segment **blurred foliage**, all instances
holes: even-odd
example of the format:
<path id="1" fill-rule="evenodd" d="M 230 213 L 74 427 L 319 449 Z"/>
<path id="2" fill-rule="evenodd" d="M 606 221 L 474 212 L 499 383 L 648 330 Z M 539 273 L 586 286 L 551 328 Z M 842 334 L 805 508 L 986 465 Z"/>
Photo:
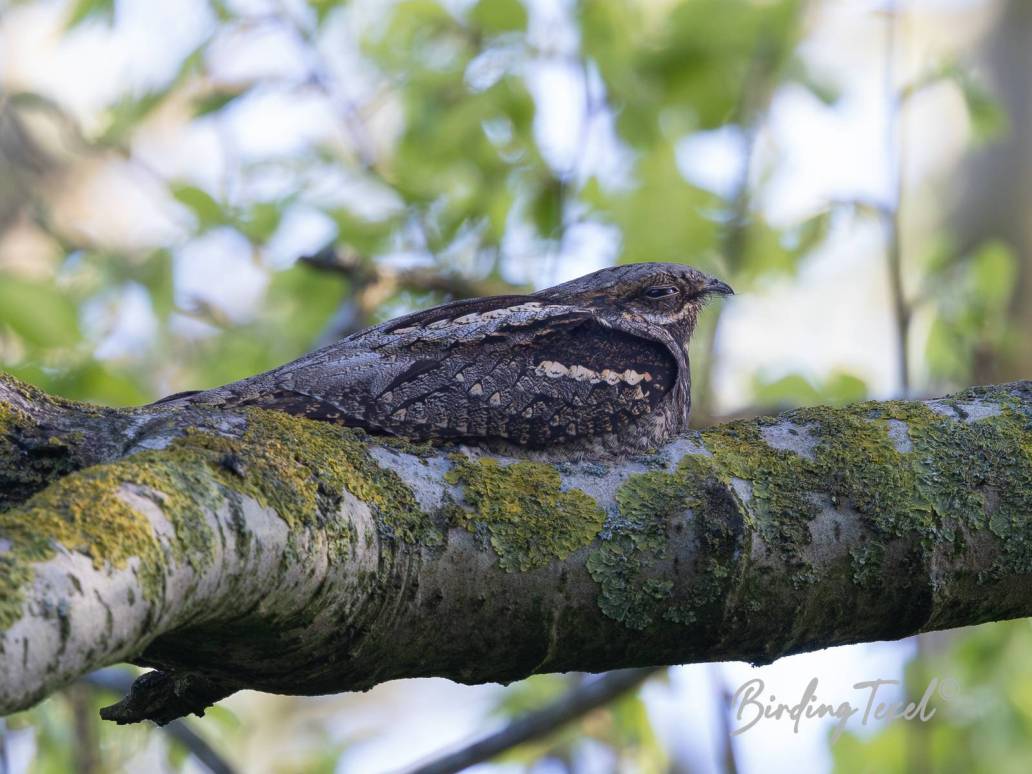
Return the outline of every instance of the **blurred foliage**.
<path id="1" fill-rule="evenodd" d="M 0 79 L 0 367 L 57 393 L 117 405 L 144 402 L 175 391 L 223 383 L 287 362 L 338 331 L 341 312 L 362 293 L 360 325 L 447 299 L 449 290 L 398 285 L 383 297 L 365 284 L 369 266 L 419 265 L 481 285 L 546 284 L 587 233 L 600 235 L 620 261 L 684 260 L 726 278 L 740 293 L 794 272 L 828 234 L 831 203 L 788 223 L 770 221 L 759 205 L 777 161 L 758 162 L 754 146 L 772 100 L 782 89 L 802 90 L 827 105 L 838 93 L 798 55 L 809 7 L 801 0 L 582 0 L 557 4 L 547 19 L 519 0 L 268 3 L 265 11 L 228 0 L 196 0 L 207 26 L 162 77 L 126 78 L 95 111 L 64 104 L 40 87 Z M 931 387 L 963 385 L 983 359 L 1011 345 L 1007 311 L 1020 258 L 995 241 L 961 254 L 944 238 L 920 261 L 907 261 L 918 291 L 909 302 L 928 323 L 924 352 Z M 512 752 L 507 761 L 582 770 L 585 751 L 601 751 L 615 770 L 661 771 L 670 766 L 639 696 L 630 696 L 550 738 Z M 965 670 L 972 690 L 1008 698 L 1023 684 L 1003 672 L 1030 633 L 1019 627 L 982 627 L 941 664 L 949 675 Z M 753 397 L 761 408 L 859 400 L 871 392 L 862 378 L 835 371 L 822 379 L 795 373 L 754 376 Z M 232 126 L 271 98 L 286 100 L 264 112 L 318 105 L 310 136 L 257 158 L 234 147 Z M 956 746 L 988 733 L 1004 756 L 1021 749 L 1028 697 L 998 702 L 985 717 L 932 724 L 935 747 L 977 765 Z M 13 728 L 35 729 L 36 771 L 71 771 L 75 746 L 72 698 L 56 697 L 10 721 Z M 1007 130 L 1006 116 L 968 69 L 951 61 L 901 89 L 900 110 L 925 87 L 948 82 L 962 94 L 978 142 L 990 142 Z M 741 140 L 742 165 L 726 190 L 693 183 L 679 149 L 686 139 L 721 131 Z M 321 720 L 303 733 L 291 699 L 280 700 L 282 733 L 308 739 L 308 746 L 277 761 L 259 755 L 266 770 L 332 771 L 342 746 Z M 59 6 L 58 31 L 69 43 L 124 36 L 127 0 L 71 0 Z M 146 730 L 97 724 L 103 769 L 115 771 L 148 745 L 174 770 L 184 765 L 183 750 Z M 867 759 L 891 769 L 912 728 L 895 724 L 879 737 L 838 741 L 835 765 L 850 771 Z M 498 713 L 509 718 L 539 705 L 578 678 L 549 676 L 525 681 L 503 693 Z M 263 34 L 293 55 L 292 66 L 243 75 L 226 65 L 242 40 L 260 47 Z M 697 418 L 713 412 L 711 369 L 716 323 L 708 317 L 693 347 Z M 186 162 L 154 157 L 165 136 L 214 144 L 217 155 Z M 207 716 L 226 751 L 253 731 L 222 707 Z M 573 86 L 559 115 L 534 84 L 543 71 Z M 191 278 L 213 257 L 202 249 L 213 244 L 233 253 L 220 276 L 200 287 Z M 545 122 L 572 122 L 579 136 L 572 149 L 548 144 Z M 360 270 L 317 270 L 296 259 L 328 250 Z M 120 179 L 120 199 L 103 198 L 89 182 Z M 330 244 L 293 245 L 308 232 L 295 224 L 306 222 Z M 874 218 L 893 217 L 882 205 L 847 204 Z M 50 1 L 23 0 L 11 11 L 54 8 Z"/>
<path id="2" fill-rule="evenodd" d="M 949 700 L 937 694 L 929 706 L 936 708 L 936 715 L 927 722 L 895 722 L 876 734 L 863 737 L 846 732 L 832 747 L 836 773 L 927 771 L 1015 774 L 1026 771 L 1032 750 L 1032 661 L 1027 657 L 1032 643 L 1032 624 L 1027 620 L 1004 622 L 946 634 L 949 643 L 911 662 L 906 670 L 905 683 L 908 697 L 920 698 L 933 678 L 954 680 L 956 685 Z"/>
<path id="3" fill-rule="evenodd" d="M 1017 287 L 1018 259 L 1011 249 L 1002 242 L 993 241 L 984 244 L 971 253 L 957 256 L 951 249 L 942 249 L 930 258 L 927 278 L 929 295 L 935 298 L 935 312 L 926 346 L 927 365 L 932 376 L 948 384 L 966 383 L 981 359 L 998 357 L 1012 346 L 1020 333 L 1011 327 L 1008 312 L 1012 297 Z"/>
<path id="4" fill-rule="evenodd" d="M 160 745 L 162 740 L 154 740 L 149 729 L 143 726 L 129 728 L 126 733 L 110 733 L 103 729 L 98 713 L 101 707 L 111 703 L 110 695 L 81 686 L 77 686 L 62 695 L 49 698 L 30 712 L 13 715 L 7 719 L 7 730 L 14 736 L 31 729 L 34 733 L 36 750 L 32 770 L 35 774 L 58 774 L 92 768 L 87 762 L 92 760 L 102 764 L 104 772 L 126 770 L 132 761 L 155 741 Z M 167 753 L 173 758 L 176 754 L 170 748 Z"/>
<path id="5" fill-rule="evenodd" d="M 345 2 L 312 2 L 306 9 L 249 15 L 230 3 L 212 3 L 213 26 L 164 81 L 129 87 L 88 123 L 44 95 L 18 90 L 0 103 L 12 140 L 0 147 L 0 163 L 13 172 L 4 184 L 14 189 L 0 222 L 42 234 L 50 242 L 46 269 L 1 264 L 0 362 L 14 372 L 73 397 L 123 404 L 190 387 L 203 387 L 270 367 L 309 348 L 351 290 L 346 278 L 281 279 L 282 261 L 272 264 L 265 251 L 293 215 L 319 217 L 333 233 L 337 249 L 374 261 L 410 259 L 472 276 L 522 280 L 552 273 L 578 228 L 608 228 L 623 260 L 687 260 L 728 277 L 738 288 L 770 272 L 790 272 L 823 235 L 824 213 L 778 230 L 748 203 L 748 168 L 730 196 L 692 184 L 680 171 L 677 143 L 696 132 L 734 126 L 745 132 L 760 120 L 776 88 L 793 83 L 828 97 L 795 54 L 804 10 L 798 1 L 696 0 L 661 7 L 627 0 L 585 1 L 565 9 L 572 43 L 529 33 L 529 10 L 518 0 L 481 0 L 459 9 L 430 0 L 406 0 L 360 14 Z M 227 158 L 222 183 L 162 175 L 138 148 L 159 127 L 211 129 L 261 93 L 297 94 L 313 91 L 335 118 L 336 130 L 280 155 L 243 162 Z M 178 208 L 187 216 L 173 218 L 178 233 L 129 248 L 89 237 L 89 229 L 60 217 L 62 183 L 128 160 L 164 189 L 164 217 Z M 203 236 L 230 232 L 252 245 L 252 266 L 269 277 L 265 295 L 236 320 L 208 298 L 188 297 L 176 284 L 182 253 Z M 305 51 L 301 77 L 221 78 L 216 55 L 220 44 L 258 29 L 283 33 Z M 563 70 L 583 92 L 569 119 L 579 122 L 582 141 L 574 156 L 560 159 L 541 143 L 540 110 L 528 76 L 536 66 Z M 119 9 L 111 2 L 80 0 L 67 8 L 66 35 L 119 34 Z M 325 51 L 347 42 L 362 63 L 360 80 L 343 71 Z M 60 153 L 32 131 L 43 115 L 67 137 Z M 285 285 L 306 296 L 303 313 L 286 317 Z M 149 307 L 128 320 L 117 311 L 142 289 Z M 141 323 L 156 329 L 147 345 L 119 345 Z M 99 305 L 110 311 L 102 323 L 83 330 L 82 313 Z M 623 158 L 625 167 L 614 173 L 587 152 L 590 145 L 598 156 Z M 277 195 L 254 195 L 274 169 Z"/>
<path id="6" fill-rule="evenodd" d="M 765 406 L 789 408 L 799 406 L 830 405 L 841 405 L 861 401 L 867 398 L 867 386 L 863 379 L 850 373 L 835 371 L 822 380 L 809 379 L 799 374 L 791 374 L 775 379 L 769 379 L 760 374 L 755 375 L 754 392 L 758 403 Z"/>

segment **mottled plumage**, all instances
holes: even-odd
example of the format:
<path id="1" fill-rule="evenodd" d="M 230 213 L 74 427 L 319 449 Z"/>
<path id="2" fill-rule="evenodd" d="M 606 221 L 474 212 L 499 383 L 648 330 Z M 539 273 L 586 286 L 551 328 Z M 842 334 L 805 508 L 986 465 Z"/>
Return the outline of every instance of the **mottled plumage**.
<path id="1" fill-rule="evenodd" d="M 167 397 L 166 403 L 199 402 L 225 406 L 257 406 L 417 440 L 440 439 L 507 443 L 536 448 L 566 443 L 612 450 L 639 448 L 661 442 L 685 427 L 690 404 L 687 343 L 707 295 L 731 293 L 730 287 L 686 265 L 646 263 L 606 269 L 530 295 L 501 296 L 459 301 L 411 314 L 362 331 L 274 370 L 212 390 Z"/>

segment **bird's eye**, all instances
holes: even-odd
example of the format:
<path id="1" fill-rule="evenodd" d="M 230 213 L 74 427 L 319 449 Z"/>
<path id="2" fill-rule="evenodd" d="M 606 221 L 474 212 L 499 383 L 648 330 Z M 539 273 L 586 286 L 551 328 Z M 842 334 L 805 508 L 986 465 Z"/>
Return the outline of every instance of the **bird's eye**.
<path id="1" fill-rule="evenodd" d="M 644 295 L 648 300 L 657 300 L 670 297 L 676 295 L 680 292 L 679 288 L 675 286 L 669 285 L 667 286 L 654 286 L 645 290 Z"/>

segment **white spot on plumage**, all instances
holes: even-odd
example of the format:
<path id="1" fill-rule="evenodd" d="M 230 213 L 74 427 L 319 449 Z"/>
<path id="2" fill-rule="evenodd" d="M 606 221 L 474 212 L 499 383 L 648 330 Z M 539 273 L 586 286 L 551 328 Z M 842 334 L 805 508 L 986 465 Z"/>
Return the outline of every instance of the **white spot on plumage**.
<path id="1" fill-rule="evenodd" d="M 599 372 L 578 364 L 567 366 L 556 361 L 542 361 L 536 368 L 538 373 L 549 378 L 568 377 L 580 382 L 588 382 L 594 384 L 605 382 L 611 385 L 625 383 L 631 386 L 637 385 L 643 381 L 648 382 L 652 380 L 651 373 L 640 373 L 632 369 L 627 369 L 621 372 L 610 369 L 605 369 Z"/>
<path id="2" fill-rule="evenodd" d="M 598 375 L 597 373 L 590 369 L 580 365 L 575 365 L 570 367 L 568 372 L 571 377 L 578 381 L 590 381 L 593 379 L 597 379 Z"/>
<path id="3" fill-rule="evenodd" d="M 492 394 L 489 400 L 490 405 L 495 406 L 499 406 L 501 403 L 501 396 L 499 392 L 494 392 L 496 393 Z"/>
<path id="4" fill-rule="evenodd" d="M 483 386 L 479 383 L 475 383 L 469 390 L 469 394 L 475 396 L 481 396 L 483 393 Z"/>
<path id="5" fill-rule="evenodd" d="M 550 378 L 556 378 L 568 375 L 569 369 L 564 365 L 555 361 L 546 360 L 541 362 L 535 369 L 543 375 Z"/>

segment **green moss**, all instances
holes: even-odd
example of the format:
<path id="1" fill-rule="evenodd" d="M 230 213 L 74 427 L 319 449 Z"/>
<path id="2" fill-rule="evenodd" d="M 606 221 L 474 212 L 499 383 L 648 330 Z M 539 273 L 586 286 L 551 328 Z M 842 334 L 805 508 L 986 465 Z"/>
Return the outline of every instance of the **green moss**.
<path id="1" fill-rule="evenodd" d="M 500 566 L 507 571 L 527 570 L 543 566 L 553 559 L 564 559 L 576 550 L 590 543 L 602 527 L 606 515 L 595 501 L 579 489 L 561 490 L 561 475 L 551 466 L 543 463 L 522 461 L 503 466 L 495 459 L 487 458 L 474 462 L 459 453 L 451 456 L 454 466 L 445 476 L 449 483 L 463 485 L 466 500 L 474 509 L 464 520 L 464 526 L 475 534 L 480 527 L 487 529 L 491 546 L 498 556 Z"/>
<path id="2" fill-rule="evenodd" d="M 871 544 L 854 548 L 850 552 L 850 558 L 852 570 L 852 580 L 858 586 L 864 588 L 878 588 L 881 584 L 884 555 L 884 547 L 879 544 Z"/>
<path id="3" fill-rule="evenodd" d="M 223 481 L 274 509 L 293 526 L 317 524 L 325 529 L 336 519 L 341 492 L 346 491 L 370 506 L 384 537 L 408 543 L 439 544 L 443 538 L 430 517 L 422 511 L 411 490 L 396 473 L 381 467 L 367 451 L 368 438 L 363 432 L 326 423 L 296 418 L 280 412 L 253 409 L 248 411 L 248 428 L 242 442 L 230 445 L 229 451 L 238 455 L 243 464 L 243 479 L 224 464 L 219 474 Z M 226 439 L 214 439 L 216 447 Z"/>
<path id="4" fill-rule="evenodd" d="M 131 557 L 138 557 L 143 596 L 151 602 L 160 598 L 167 557 L 148 518 L 125 502 L 123 494 L 127 489 L 158 503 L 174 528 L 168 536 L 172 557 L 200 569 L 213 559 L 215 540 L 204 513 L 228 501 L 232 513 L 239 512 L 238 496 L 247 496 L 274 510 L 291 527 L 289 545 L 293 551 L 301 528 L 316 527 L 327 542 L 331 559 L 344 559 L 354 540 L 354 526 L 338 512 L 345 490 L 370 506 L 384 535 L 390 539 L 431 544 L 441 541 L 441 535 L 396 473 L 380 468 L 369 454 L 360 432 L 259 409 L 248 412 L 248 425 L 241 439 L 205 432 L 191 431 L 162 451 L 147 451 L 114 463 L 91 467 L 66 476 L 17 507 L 0 514 L 0 536 L 10 544 L 0 555 L 0 629 L 7 627 L 21 614 L 21 590 L 31 578 L 31 564 L 53 557 L 56 545 L 91 556 L 96 567 L 124 568 Z M 232 521 L 239 529 L 238 545 L 246 547 L 249 536 L 241 516 Z"/>
<path id="5" fill-rule="evenodd" d="M 712 456 L 687 455 L 674 472 L 649 472 L 630 478 L 617 494 L 618 515 L 610 519 L 586 565 L 600 588 L 599 605 L 605 614 L 639 630 L 661 620 L 689 623 L 696 627 L 712 624 L 722 611 L 708 607 L 725 596 L 739 575 L 745 580 L 738 592 L 743 610 L 783 610 L 787 604 L 780 583 L 760 581 L 761 567 L 748 569 L 749 551 L 740 550 L 753 530 L 763 541 L 771 568 L 797 586 L 813 587 L 839 572 L 859 589 L 878 588 L 889 542 L 898 540 L 917 548 L 916 561 L 926 565 L 945 542 L 957 552 L 964 548 L 963 536 L 986 530 L 996 541 L 1002 556 L 979 579 L 1032 569 L 1032 412 L 1005 390 L 982 388 L 956 397 L 958 416 L 964 401 L 978 400 L 1002 407 L 1000 413 L 967 423 L 939 414 L 923 404 L 906 402 L 864 403 L 843 409 L 807 408 L 775 418 L 730 423 L 704 431 L 700 437 Z M 810 561 L 811 523 L 827 506 L 858 516 L 868 539 L 840 562 L 816 566 Z M 675 588 L 669 581 L 673 529 L 690 523 L 706 566 L 694 570 L 691 588 Z M 764 437 L 764 427 L 787 423 L 809 436 L 806 454 L 772 447 Z M 743 481 L 750 500 L 748 510 L 740 513 L 730 487 L 736 479 Z M 903 423 L 909 447 L 889 434 L 893 419 Z M 830 598 L 827 608 L 813 604 L 812 609 L 845 609 Z M 703 519 L 687 519 L 689 510 L 702 514 Z"/>
<path id="6" fill-rule="evenodd" d="M 776 419 L 732 423 L 705 431 L 702 435 L 705 446 L 713 452 L 715 466 L 726 481 L 734 477 L 749 482 L 756 530 L 769 549 L 779 557 L 798 585 L 809 585 L 819 580 L 806 559 L 806 548 L 811 541 L 810 523 L 818 514 L 826 501 L 833 507 L 855 510 L 877 536 L 901 536 L 920 529 L 930 534 L 934 527 L 934 511 L 920 498 L 915 497 L 919 475 L 905 454 L 897 451 L 888 433 L 890 418 L 900 418 L 898 408 L 889 404 L 863 404 L 846 409 L 811 408 L 794 411 Z M 790 422 L 813 440 L 812 456 L 770 446 L 762 435 L 765 425 Z M 898 404 L 907 408 L 906 420 L 912 431 L 933 421 L 934 413 L 918 404 Z M 874 410 L 882 411 L 882 416 L 871 416 Z"/>
<path id="7" fill-rule="evenodd" d="M 618 515 L 607 523 L 602 542 L 588 558 L 587 569 L 600 587 L 599 606 L 605 614 L 634 629 L 644 629 L 660 618 L 679 623 L 694 623 L 710 615 L 709 606 L 719 600 L 735 568 L 733 557 L 741 531 L 740 511 L 727 486 L 720 482 L 708 458 L 690 455 L 683 458 L 675 472 L 652 471 L 632 476 L 617 492 Z M 693 588 L 675 591 L 667 564 L 671 559 L 671 542 L 673 534 L 687 527 L 694 531 L 693 538 L 700 545 L 699 566 L 695 568 Z M 706 518 L 688 519 L 689 511 L 694 511 Z"/>
<path id="8" fill-rule="evenodd" d="M 963 531 L 988 530 L 1003 540 L 1008 568 L 1032 567 L 1028 517 L 1032 510 L 1032 457 L 1029 453 L 1029 418 L 1014 406 L 1020 405 L 1007 393 L 983 388 L 974 397 L 1002 406 L 999 414 L 966 423 L 938 413 L 923 404 L 906 402 L 865 403 L 843 409 L 812 408 L 791 412 L 770 422 L 791 421 L 816 440 L 811 459 L 791 451 L 771 448 L 762 437 L 763 421 L 733 423 L 703 432 L 704 443 L 712 451 L 721 476 L 742 478 L 751 484 L 757 531 L 789 568 L 797 567 L 797 579 L 808 584 L 821 580 L 815 572 L 807 572 L 805 549 L 810 540 L 809 523 L 821 510 L 817 495 L 829 497 L 832 506 L 857 512 L 875 543 L 853 559 L 853 578 L 858 585 L 870 584 L 879 557 L 884 555 L 884 541 L 896 538 L 912 539 L 926 552 L 945 541 L 960 550 Z M 899 452 L 888 434 L 891 419 L 904 423 L 911 448 Z"/>
<path id="9" fill-rule="evenodd" d="M 82 434 L 73 433 L 63 438 L 49 436 L 21 411 L 9 404 L 0 401 L 0 511 L 24 501 L 53 481 L 82 466 L 77 459 L 78 447 L 83 442 Z"/>
<path id="10" fill-rule="evenodd" d="M 178 453 L 148 452 L 114 464 L 94 467 L 66 476 L 20 506 L 0 514 L 0 533 L 10 546 L 0 557 L 0 587 L 4 590 L 0 612 L 0 629 L 8 627 L 21 613 L 21 590 L 32 577 L 31 564 L 54 557 L 56 545 L 88 555 L 99 569 L 106 564 L 118 569 L 125 567 L 130 558 L 138 556 L 141 587 L 145 598 L 152 601 L 161 597 L 166 558 L 148 517 L 127 503 L 122 494 L 128 490 L 158 503 L 173 525 L 169 538 L 172 556 L 200 569 L 212 560 L 214 554 L 211 530 L 204 517 L 205 507 L 218 498 L 203 461 Z"/>

